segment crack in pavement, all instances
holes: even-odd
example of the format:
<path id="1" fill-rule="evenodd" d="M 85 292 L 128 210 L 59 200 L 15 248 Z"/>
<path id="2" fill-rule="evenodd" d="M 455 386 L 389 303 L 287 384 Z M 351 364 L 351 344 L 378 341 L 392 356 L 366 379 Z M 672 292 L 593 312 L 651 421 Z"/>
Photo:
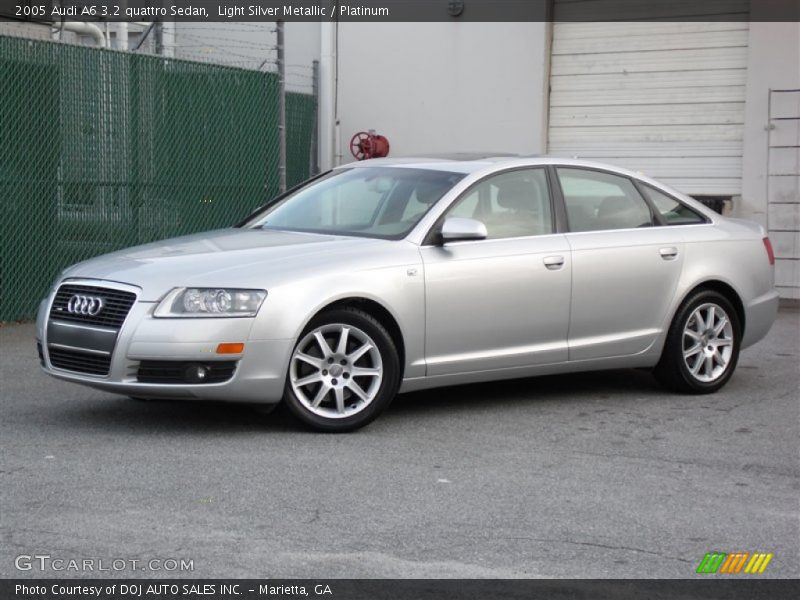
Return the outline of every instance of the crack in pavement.
<path id="1" fill-rule="evenodd" d="M 519 540 L 525 540 L 546 543 L 566 544 L 593 547 L 614 550 L 628 551 L 657 556 L 663 558 L 677 561 L 685 563 L 693 563 L 693 561 L 687 559 L 669 555 L 661 552 L 652 551 L 634 547 L 626 546 L 619 546 L 590 542 L 582 542 L 565 539 L 552 539 L 517 536 L 485 537 L 473 536 L 482 539 L 496 539 Z"/>

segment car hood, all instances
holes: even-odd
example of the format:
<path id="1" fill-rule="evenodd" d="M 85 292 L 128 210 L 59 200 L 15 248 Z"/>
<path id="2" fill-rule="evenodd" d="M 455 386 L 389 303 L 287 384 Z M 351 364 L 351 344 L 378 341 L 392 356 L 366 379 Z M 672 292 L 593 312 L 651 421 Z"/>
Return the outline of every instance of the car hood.
<path id="1" fill-rule="evenodd" d="M 261 288 L 271 282 L 283 279 L 290 273 L 301 273 L 311 267 L 317 269 L 325 263 L 337 262 L 340 268 L 347 255 L 363 256 L 368 247 L 393 243 L 376 239 L 255 229 L 224 229 L 160 241 L 130 248 L 94 258 L 70 267 L 62 273 L 63 278 L 99 279 L 135 285 L 143 289 L 140 300 L 157 301 L 170 289 L 183 286 L 204 287 L 248 287 Z"/>

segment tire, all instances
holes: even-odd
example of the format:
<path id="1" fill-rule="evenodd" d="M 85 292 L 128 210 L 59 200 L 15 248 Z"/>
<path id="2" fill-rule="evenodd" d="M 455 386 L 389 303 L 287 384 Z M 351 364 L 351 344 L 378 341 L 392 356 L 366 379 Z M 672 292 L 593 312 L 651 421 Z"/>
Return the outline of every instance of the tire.
<path id="1" fill-rule="evenodd" d="M 706 394 L 715 392 L 723 387 L 731 377 L 737 365 L 742 335 L 740 318 L 733 304 L 720 293 L 709 290 L 700 290 L 686 299 L 677 312 L 670 326 L 661 358 L 654 371 L 657 380 L 667 388 L 683 393 L 694 394 Z M 712 323 L 709 327 L 709 317 Z"/>
<path id="2" fill-rule="evenodd" d="M 307 426 L 322 432 L 347 432 L 363 427 L 379 416 L 395 396 L 399 385 L 400 367 L 398 352 L 388 332 L 377 320 L 367 313 L 355 308 L 345 307 L 324 312 L 313 319 L 301 334 L 292 353 L 284 390 L 284 401 L 292 413 Z"/>

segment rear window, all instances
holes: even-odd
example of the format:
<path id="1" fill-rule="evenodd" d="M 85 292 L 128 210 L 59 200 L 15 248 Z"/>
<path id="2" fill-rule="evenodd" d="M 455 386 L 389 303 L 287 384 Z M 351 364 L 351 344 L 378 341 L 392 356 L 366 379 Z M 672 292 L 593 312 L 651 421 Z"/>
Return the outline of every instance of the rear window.
<path id="1" fill-rule="evenodd" d="M 674 198 L 646 184 L 642 184 L 641 186 L 649 200 L 651 201 L 664 220 L 669 225 L 680 225 L 704 223 L 705 219 L 700 215 Z"/>

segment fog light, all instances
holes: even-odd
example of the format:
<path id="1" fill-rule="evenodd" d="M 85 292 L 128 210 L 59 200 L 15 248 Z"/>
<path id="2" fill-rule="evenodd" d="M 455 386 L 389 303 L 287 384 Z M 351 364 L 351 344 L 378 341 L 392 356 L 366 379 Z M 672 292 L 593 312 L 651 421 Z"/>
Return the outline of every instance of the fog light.
<path id="1" fill-rule="evenodd" d="M 203 383 L 209 375 L 209 371 L 208 367 L 201 365 L 192 365 L 187 368 L 185 372 L 185 376 L 187 381 L 195 383 Z"/>

